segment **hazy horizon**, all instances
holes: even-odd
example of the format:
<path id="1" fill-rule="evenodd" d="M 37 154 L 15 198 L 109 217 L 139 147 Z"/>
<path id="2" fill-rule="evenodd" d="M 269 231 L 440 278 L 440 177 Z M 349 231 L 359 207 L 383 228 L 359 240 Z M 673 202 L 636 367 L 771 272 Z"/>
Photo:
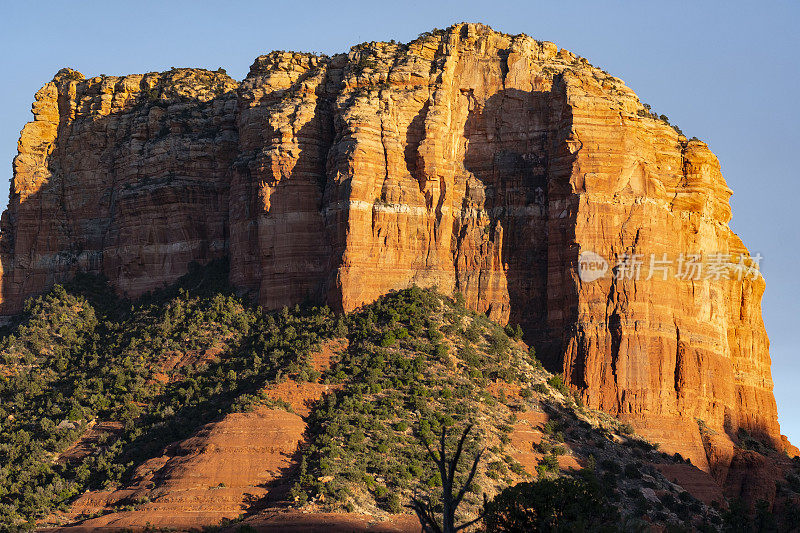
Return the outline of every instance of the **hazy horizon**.
<path id="1" fill-rule="evenodd" d="M 102 9 L 89 2 L 21 4 L 3 7 L 7 29 L 0 38 L 3 47 L 2 66 L 7 78 L 1 89 L 0 159 L 6 161 L 5 178 L 9 181 L 20 128 L 32 118 L 30 111 L 34 93 L 66 65 L 89 77 L 101 74 L 120 75 L 167 70 L 173 67 L 225 68 L 232 77 L 242 80 L 256 56 L 278 49 L 319 52 L 333 55 L 364 41 L 411 41 L 420 33 L 462 21 L 482 22 L 509 34 L 525 33 L 538 39 L 552 41 L 624 80 L 653 110 L 665 114 L 689 136 L 698 136 L 719 157 L 727 184 L 734 190 L 732 227 L 754 255 L 760 252 L 767 285 L 762 314 L 771 340 L 772 370 L 782 432 L 800 445 L 800 368 L 793 359 L 800 337 L 795 318 L 800 310 L 800 287 L 793 269 L 800 264 L 800 237 L 791 220 L 796 208 L 789 186 L 795 176 L 790 157 L 798 142 L 800 111 L 794 101 L 800 87 L 800 31 L 800 3 L 774 2 L 768 11 L 753 3 L 726 2 L 721 9 L 673 1 L 666 8 L 625 1 L 601 5 L 593 2 L 503 3 L 454 2 L 424 3 L 342 2 L 297 8 L 287 2 L 277 5 L 230 2 L 224 6 L 194 2 L 144 2 L 102 5 Z M 4 210 L 8 192 L 1 193 L 0 202 Z"/>

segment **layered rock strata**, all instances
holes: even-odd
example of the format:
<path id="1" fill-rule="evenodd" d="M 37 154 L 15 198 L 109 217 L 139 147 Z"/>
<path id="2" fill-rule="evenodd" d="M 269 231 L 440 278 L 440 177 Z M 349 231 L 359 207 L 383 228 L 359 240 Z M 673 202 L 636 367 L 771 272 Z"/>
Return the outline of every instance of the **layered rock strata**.
<path id="1" fill-rule="evenodd" d="M 729 194 L 716 158 L 701 141 L 688 139 L 650 114 L 625 83 L 551 43 L 499 33 L 479 24 L 460 24 L 407 43 L 366 43 L 333 57 L 277 51 L 257 59 L 241 84 L 221 72 L 181 69 L 143 75 L 87 78 L 66 68 L 36 94 L 34 120 L 22 129 L 8 209 L 1 220 L 2 313 L 20 312 L 24 300 L 81 270 L 104 274 L 119 292 L 134 297 L 175 280 L 193 263 L 229 256 L 232 282 L 267 308 L 318 300 L 348 311 L 387 292 L 414 284 L 461 292 L 470 306 L 500 321 L 519 323 L 548 366 L 559 371 L 587 404 L 626 417 L 641 431 L 723 478 L 734 454 L 731 443 L 741 428 L 781 445 L 766 336 L 759 305 L 765 282 L 759 275 L 733 276 L 739 256 L 750 254 L 729 227 Z M 626 275 L 617 264 L 626 257 L 675 259 L 697 253 L 721 255 L 725 276 Z M 592 282 L 580 280 L 579 255 L 590 251 L 608 260 L 612 271 Z"/>

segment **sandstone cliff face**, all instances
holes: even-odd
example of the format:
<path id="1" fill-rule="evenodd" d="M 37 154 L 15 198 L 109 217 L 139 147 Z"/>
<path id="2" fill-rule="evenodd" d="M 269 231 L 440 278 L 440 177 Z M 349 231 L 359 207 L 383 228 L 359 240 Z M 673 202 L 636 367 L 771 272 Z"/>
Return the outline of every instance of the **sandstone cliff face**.
<path id="1" fill-rule="evenodd" d="M 37 93 L 33 107 L 34 121 L 25 126 L 20 138 L 8 208 L 2 218 L 2 304 L 4 313 L 19 311 L 24 299 L 64 279 L 77 269 L 105 274 L 123 294 L 138 295 L 184 275 L 189 260 L 206 260 L 224 254 L 227 248 L 228 170 L 237 153 L 235 119 L 237 83 L 222 74 L 182 69 L 160 74 L 85 79 L 78 73 L 65 68 Z"/>
<path id="2" fill-rule="evenodd" d="M 730 192 L 706 144 L 680 136 L 671 126 L 651 117 L 625 83 L 551 43 L 502 34 L 481 25 L 461 24 L 407 44 L 367 43 L 332 58 L 278 51 L 258 58 L 241 84 L 219 72 L 185 69 L 136 76 L 84 78 L 64 69 L 35 96 L 34 120 L 22 130 L 8 210 L 2 218 L 2 313 L 18 313 L 24 300 L 81 269 L 105 274 L 119 291 L 133 297 L 172 281 L 187 270 L 187 263 L 229 255 L 232 281 L 269 309 L 315 299 L 348 311 L 388 291 L 415 284 L 462 292 L 470 306 L 498 320 L 520 323 L 546 363 L 559 370 L 589 405 L 626 417 L 642 432 L 723 477 L 733 456 L 731 443 L 740 427 L 764 435 L 781 445 L 765 330 L 760 313 L 763 277 L 614 279 L 583 282 L 578 275 L 578 254 L 592 250 L 612 263 L 626 255 L 728 254 L 727 264 L 748 251 L 728 227 Z M 697 419 L 718 437 L 703 440 Z"/>

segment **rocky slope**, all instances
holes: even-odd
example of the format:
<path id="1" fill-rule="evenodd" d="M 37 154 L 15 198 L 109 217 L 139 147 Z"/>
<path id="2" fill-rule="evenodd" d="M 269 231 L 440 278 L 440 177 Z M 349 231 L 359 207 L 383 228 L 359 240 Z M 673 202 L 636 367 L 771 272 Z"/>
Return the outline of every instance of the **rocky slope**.
<path id="1" fill-rule="evenodd" d="M 718 529 L 726 514 L 712 508 L 726 502 L 711 476 L 632 434 L 632 428 L 607 414 L 581 406 L 559 378 L 546 372 L 515 332 L 464 308 L 458 301 L 416 288 L 390 294 L 354 313 L 336 316 L 325 309 L 288 310 L 267 315 L 245 302 L 207 287 L 208 276 L 194 275 L 181 282 L 181 290 L 160 292 L 139 303 L 118 301 L 96 285 L 58 289 L 36 301 L 0 345 L 0 361 L 9 372 L 0 389 L 0 531 L 39 527 L 65 531 L 184 530 L 223 526 L 306 531 L 330 522 L 344 531 L 419 531 L 419 523 L 403 507 L 413 494 L 436 492 L 435 471 L 420 441 L 448 424 L 453 438 L 466 423 L 475 423 L 465 454 L 484 449 L 476 477 L 461 508 L 464 518 L 474 517 L 485 493 L 491 498 L 515 482 L 589 477 L 602 495 L 603 521 L 621 519 L 627 528 L 677 525 Z M 794 496 L 799 487 L 787 487 L 786 494 Z"/>
<path id="2" fill-rule="evenodd" d="M 549 368 L 562 374 L 587 405 L 627 418 L 639 431 L 687 457 L 725 486 L 729 470 L 740 463 L 734 444 L 741 429 L 764 438 L 780 449 L 788 445 L 780 436 L 771 378 L 767 339 L 759 308 L 765 280 L 758 275 L 736 276 L 736 266 L 749 252 L 728 226 L 730 195 L 716 158 L 701 141 L 689 140 L 647 110 L 625 83 L 551 43 L 503 34 L 479 24 L 460 24 L 407 43 L 365 43 L 334 57 L 276 51 L 256 59 L 246 79 L 238 83 L 223 73 L 184 68 L 142 75 L 89 78 L 66 68 L 36 94 L 34 120 L 22 130 L 8 210 L 3 214 L 0 238 L 2 313 L 19 313 L 25 299 L 80 271 L 104 274 L 119 293 L 134 297 L 174 281 L 194 262 L 230 256 L 230 282 L 271 310 L 311 299 L 348 312 L 390 291 L 415 284 L 463 293 L 468 306 L 497 320 L 519 324 Z M 674 269 L 666 276 L 610 276 L 587 283 L 578 276 L 578 254 L 590 251 L 602 256 L 613 266 L 627 255 L 644 259 L 720 253 L 723 275 L 676 278 Z"/>

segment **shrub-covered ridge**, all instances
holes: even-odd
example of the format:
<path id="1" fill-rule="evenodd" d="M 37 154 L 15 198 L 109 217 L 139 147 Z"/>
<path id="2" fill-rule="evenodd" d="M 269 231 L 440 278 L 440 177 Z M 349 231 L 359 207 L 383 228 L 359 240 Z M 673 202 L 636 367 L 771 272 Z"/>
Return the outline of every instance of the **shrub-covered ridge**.
<path id="1" fill-rule="evenodd" d="M 57 286 L 48 294 L 30 301 L 25 312 L 0 345 L 0 524 L 35 524 L 35 520 L 65 505 L 84 490 L 114 487 L 128 479 L 136 465 L 160 452 L 167 444 L 188 437 L 195 429 L 227 413 L 249 409 L 256 402 L 268 402 L 262 396 L 265 385 L 289 377 L 315 378 L 307 357 L 321 337 L 329 336 L 336 325 L 328 308 L 296 309 L 267 314 L 235 297 L 220 280 L 227 279 L 226 264 L 218 263 L 202 269 L 195 269 L 175 286 L 132 303 L 115 298 L 102 281 L 85 276 L 66 287 Z M 78 461 L 59 461 L 59 456 L 96 420 L 121 421 L 123 431 L 100 442 L 93 453 Z M 187 364 L 164 367 L 177 354 L 197 354 Z"/>
<path id="2" fill-rule="evenodd" d="M 588 490 L 598 500 L 578 513 L 603 506 L 626 527 L 654 523 L 716 529 L 721 524 L 718 514 L 666 479 L 650 464 L 680 462 L 631 434 L 631 429 L 610 416 L 580 407 L 558 376 L 548 375 L 522 340 L 519 328 L 501 326 L 465 308 L 459 294 L 453 299 L 419 287 L 391 293 L 349 315 L 336 315 L 328 309 L 308 306 L 268 313 L 238 298 L 226 286 L 226 264 L 219 263 L 193 270 L 176 285 L 132 302 L 116 298 L 103 281 L 86 276 L 31 301 L 0 341 L 0 523 L 9 529 L 29 526 L 58 509 L 64 509 L 83 491 L 123 487 L 139 464 L 162 453 L 167 445 L 191 436 L 205 424 L 261 404 L 290 410 L 289 406 L 269 398 L 268 391 L 283 380 L 321 382 L 333 385 L 307 418 L 308 430 L 292 475 L 291 505 L 305 510 L 356 511 L 376 515 L 403 512 L 413 494 L 437 497 L 440 479 L 425 453 L 424 441 L 432 441 L 444 426 L 456 438 L 467 424 L 475 424 L 464 454 L 471 458 L 484 449 L 477 474 L 459 511 L 465 520 L 482 510 L 484 494 L 489 499 L 522 481 L 519 493 L 534 500 L 555 490 Z M 64 454 L 97 421 L 114 422 L 120 430 L 105 434 L 84 454 Z M 320 371 L 310 364 L 322 341 L 336 340 L 345 349 Z M 540 434 L 539 439 L 523 439 L 525 431 Z M 514 497 L 498 498 L 495 510 Z"/>

